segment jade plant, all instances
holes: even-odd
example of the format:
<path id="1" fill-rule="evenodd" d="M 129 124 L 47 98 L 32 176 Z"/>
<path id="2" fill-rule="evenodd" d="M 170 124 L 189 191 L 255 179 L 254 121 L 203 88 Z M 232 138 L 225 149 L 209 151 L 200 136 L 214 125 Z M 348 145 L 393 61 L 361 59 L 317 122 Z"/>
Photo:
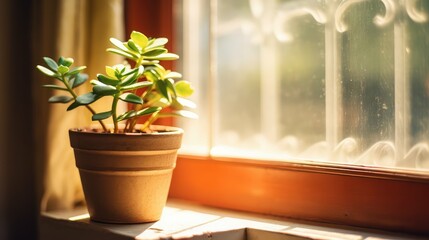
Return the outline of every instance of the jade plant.
<path id="1" fill-rule="evenodd" d="M 138 131 L 151 132 L 151 125 L 157 118 L 177 116 L 196 118 L 196 114 L 186 109 L 194 108 L 195 104 L 186 98 L 193 94 L 193 89 L 189 82 L 181 79 L 182 75 L 177 72 L 165 69 L 160 62 L 166 60 L 176 60 L 180 57 L 173 53 L 169 53 L 164 44 L 168 43 L 168 38 L 149 38 L 137 31 L 132 31 L 129 41 L 123 42 L 114 38 L 109 38 L 114 47 L 106 49 L 111 53 L 120 55 L 125 58 L 124 63 L 105 67 L 105 73 L 96 75 L 96 79 L 91 80 L 92 91 L 81 95 L 76 94 L 75 89 L 87 81 L 88 75 L 82 72 L 87 66 L 72 67 L 74 59 L 60 56 L 58 62 L 48 57 L 43 57 L 46 67 L 40 65 L 36 66 L 42 73 L 59 81 L 59 84 L 48 84 L 42 86 L 65 93 L 65 95 L 56 95 L 49 98 L 48 102 L 68 104 L 67 112 L 81 106 L 85 107 L 91 112 L 93 121 L 99 121 L 104 132 L 120 133 L 119 122 L 124 121 L 125 125 L 123 129 L 124 132 L 133 132 Z M 90 105 L 99 99 L 110 96 L 112 100 L 110 110 L 97 113 Z M 117 107 L 120 100 L 132 106 L 126 112 L 118 112 Z M 113 123 L 113 129 L 109 129 L 103 121 L 110 117 Z M 145 122 L 136 130 L 138 119 L 145 116 Z"/>

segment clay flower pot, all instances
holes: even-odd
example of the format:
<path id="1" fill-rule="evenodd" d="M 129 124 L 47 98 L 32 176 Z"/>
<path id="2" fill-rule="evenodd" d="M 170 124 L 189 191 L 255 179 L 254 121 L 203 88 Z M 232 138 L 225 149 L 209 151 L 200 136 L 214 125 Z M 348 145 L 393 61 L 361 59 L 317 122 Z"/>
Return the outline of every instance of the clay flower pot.
<path id="1" fill-rule="evenodd" d="M 112 223 L 133 223 L 150 222 L 159 220 L 167 199 L 172 173 L 176 163 L 177 151 L 180 147 L 183 131 L 178 128 L 171 127 L 153 126 L 159 131 L 155 133 L 128 133 L 122 134 L 99 133 L 89 130 L 83 130 L 73 129 L 69 131 L 71 145 L 74 149 L 76 164 L 79 171 L 86 201 L 91 220 Z"/>

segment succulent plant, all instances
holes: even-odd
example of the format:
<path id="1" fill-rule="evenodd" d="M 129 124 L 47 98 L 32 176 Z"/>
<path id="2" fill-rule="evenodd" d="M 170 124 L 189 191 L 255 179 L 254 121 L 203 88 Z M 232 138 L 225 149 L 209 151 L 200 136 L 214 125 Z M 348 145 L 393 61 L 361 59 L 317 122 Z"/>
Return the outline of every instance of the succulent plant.
<path id="1" fill-rule="evenodd" d="M 108 48 L 107 52 L 124 56 L 124 63 L 111 66 L 106 66 L 104 74 L 97 74 L 96 79 L 91 80 L 92 91 L 78 96 L 74 89 L 80 86 L 88 80 L 88 75 L 82 72 L 87 66 L 71 67 L 75 61 L 71 58 L 61 57 L 56 61 L 48 57 L 43 57 L 46 67 L 40 65 L 36 66 L 42 73 L 59 81 L 61 84 L 54 84 L 42 85 L 47 88 L 63 91 L 66 95 L 56 95 L 49 98 L 48 102 L 68 104 L 68 111 L 81 106 L 85 107 L 91 112 L 93 121 L 99 121 L 104 132 L 118 133 L 120 131 L 118 123 L 122 121 L 126 121 L 123 131 L 128 132 L 141 131 L 150 132 L 150 126 L 157 118 L 177 116 L 196 118 L 196 114 L 186 109 L 195 108 L 195 104 L 187 99 L 194 91 L 189 81 L 181 80 L 182 75 L 177 72 L 165 69 L 159 61 L 176 60 L 180 57 L 173 53 L 169 53 L 164 44 L 168 43 L 168 38 L 149 38 L 137 31 L 132 31 L 129 41 L 123 42 L 114 38 L 109 38 L 114 48 Z M 111 110 L 98 113 L 89 105 L 104 97 L 112 97 Z M 126 102 L 131 106 L 127 111 L 118 113 L 118 101 Z M 142 124 L 140 129 L 135 129 L 138 119 L 143 116 L 147 116 L 146 121 Z M 111 117 L 113 124 L 113 129 L 108 129 L 103 120 Z"/>

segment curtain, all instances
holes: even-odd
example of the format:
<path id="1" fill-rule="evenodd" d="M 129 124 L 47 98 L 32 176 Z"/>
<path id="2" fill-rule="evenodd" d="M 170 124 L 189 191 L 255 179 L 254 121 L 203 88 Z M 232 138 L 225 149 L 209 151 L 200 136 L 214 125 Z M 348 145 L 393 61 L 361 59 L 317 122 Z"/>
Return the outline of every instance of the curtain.
<path id="1" fill-rule="evenodd" d="M 89 1 L 83 0 L 42 0 L 36 9 L 35 18 L 34 34 L 37 38 L 33 47 L 35 53 L 34 62 L 38 64 L 45 65 L 42 59 L 43 55 L 57 59 L 61 56 L 74 58 L 74 66 L 87 65 L 85 72 L 89 75 L 89 79 L 95 79 L 97 73 L 104 73 L 105 66 L 119 63 L 121 58 L 105 51 L 110 46 L 109 37 L 124 39 L 123 0 L 93 0 Z M 56 93 L 41 88 L 41 84 L 49 84 L 51 80 L 36 71 L 33 89 L 33 102 L 36 115 L 34 123 L 35 149 L 37 160 L 41 166 L 42 190 L 41 210 L 46 211 L 58 209 L 69 209 L 83 202 L 83 195 L 79 178 L 78 172 L 75 166 L 73 152 L 69 144 L 68 129 L 75 127 L 82 127 L 92 125 L 90 111 L 82 107 L 66 112 L 67 105 L 59 104 L 48 104 L 47 99 Z M 106 111 L 110 106 L 101 99 L 93 106 L 97 112 Z M 80 95 L 91 90 L 89 83 L 83 87 L 77 88 Z"/>

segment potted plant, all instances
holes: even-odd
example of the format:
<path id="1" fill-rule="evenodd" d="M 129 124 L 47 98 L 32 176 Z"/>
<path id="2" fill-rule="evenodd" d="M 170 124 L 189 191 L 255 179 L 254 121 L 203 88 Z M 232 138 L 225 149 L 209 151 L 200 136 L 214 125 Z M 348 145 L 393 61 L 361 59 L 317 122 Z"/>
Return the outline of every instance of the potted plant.
<path id="1" fill-rule="evenodd" d="M 137 31 L 132 31 L 129 41 L 123 42 L 114 38 L 109 38 L 114 48 L 107 48 L 108 52 L 121 55 L 128 61 L 114 66 L 106 66 L 105 74 L 97 74 L 96 79 L 89 81 L 93 85 L 92 91 L 78 96 L 73 90 L 87 81 L 88 75 L 83 73 L 85 66 L 72 67 L 74 60 L 70 58 L 60 57 L 58 61 L 45 57 L 46 66 L 36 66 L 44 74 L 57 80 L 58 84 L 49 84 L 44 87 L 61 91 L 66 94 L 52 96 L 47 102 L 68 104 L 68 111 L 80 107 L 86 107 L 92 114 L 92 121 L 99 121 L 99 126 L 69 130 L 70 141 L 74 151 L 76 163 L 80 175 L 88 210 L 92 220 L 113 223 L 130 223 L 158 221 L 167 198 L 172 172 L 175 166 L 177 151 L 180 147 L 183 130 L 178 128 L 152 125 L 155 120 L 162 117 L 179 116 L 195 118 L 196 114 L 185 109 L 196 107 L 187 97 L 194 93 L 190 83 L 181 79 L 181 74 L 164 68 L 159 61 L 179 59 L 178 55 L 168 52 L 164 45 L 169 41 L 165 38 L 149 38 Z M 99 99 L 106 97 L 112 98 L 110 110 L 96 113 L 90 105 Z M 118 112 L 118 102 L 124 102 L 131 107 L 126 112 Z M 105 124 L 103 120 L 111 118 L 112 124 Z M 145 122 L 138 123 L 143 117 Z"/>

